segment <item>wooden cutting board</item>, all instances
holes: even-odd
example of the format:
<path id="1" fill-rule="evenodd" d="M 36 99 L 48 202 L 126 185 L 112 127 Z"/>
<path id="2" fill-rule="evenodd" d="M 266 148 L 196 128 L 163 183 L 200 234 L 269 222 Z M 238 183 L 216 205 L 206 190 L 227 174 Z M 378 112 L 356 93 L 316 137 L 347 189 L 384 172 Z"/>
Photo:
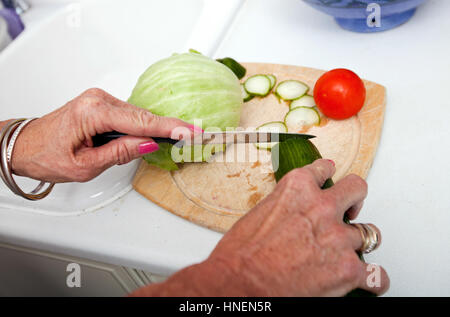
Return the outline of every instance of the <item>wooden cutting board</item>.
<path id="1" fill-rule="evenodd" d="M 229 146 L 226 152 L 216 155 L 211 163 L 185 163 L 178 171 L 168 172 L 142 162 L 137 171 L 133 183 L 134 189 L 153 202 L 169 211 L 190 221 L 217 231 L 225 232 L 242 216 L 273 190 L 276 184 L 271 166 L 270 152 L 263 150 L 257 150 L 253 144 Z M 365 178 L 372 164 L 381 133 L 385 109 L 385 87 L 369 81 L 364 81 L 367 92 L 365 105 L 356 117 L 340 121 L 323 118 L 320 126 L 310 128 L 307 133 L 318 136 L 312 140 L 324 157 L 334 160 L 336 164 L 336 173 L 332 180 L 337 181 L 351 172 Z M 254 128 L 271 121 L 282 121 L 289 108 L 287 103 L 278 101 L 275 95 L 271 94 L 264 98 L 255 98 L 243 105 L 240 127 L 246 128 Z M 317 69 L 295 66 L 260 63 L 246 63 L 247 77 L 256 74 L 274 74 L 279 82 L 288 79 L 297 79 L 309 85 L 311 95 L 316 80 L 325 72 Z M 247 156 L 241 158 L 243 152 Z"/>

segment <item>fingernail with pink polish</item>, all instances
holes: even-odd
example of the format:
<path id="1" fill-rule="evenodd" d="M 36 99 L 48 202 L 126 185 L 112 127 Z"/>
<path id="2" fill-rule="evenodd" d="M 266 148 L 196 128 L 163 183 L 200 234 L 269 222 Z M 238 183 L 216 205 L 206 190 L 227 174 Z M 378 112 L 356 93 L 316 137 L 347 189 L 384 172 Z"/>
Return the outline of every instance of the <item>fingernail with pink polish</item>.
<path id="1" fill-rule="evenodd" d="M 191 124 L 190 126 L 189 124 L 189 129 L 195 133 L 203 133 L 204 131 L 203 129 L 197 126 Z"/>
<path id="2" fill-rule="evenodd" d="M 328 161 L 330 161 L 333 165 L 334 166 L 335 166 L 335 162 L 332 160 L 328 159 Z"/>
<path id="3" fill-rule="evenodd" d="M 151 153 L 156 151 L 159 149 L 159 145 L 157 143 L 153 142 L 147 142 L 139 144 L 139 152 L 141 155 Z"/>

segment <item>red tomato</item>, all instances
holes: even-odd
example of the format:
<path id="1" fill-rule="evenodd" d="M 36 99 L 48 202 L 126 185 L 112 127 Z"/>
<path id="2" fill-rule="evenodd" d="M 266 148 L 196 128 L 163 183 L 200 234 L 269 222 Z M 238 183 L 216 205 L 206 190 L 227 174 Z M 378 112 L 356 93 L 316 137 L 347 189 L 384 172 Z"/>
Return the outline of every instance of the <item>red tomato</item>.
<path id="1" fill-rule="evenodd" d="M 314 92 L 314 98 L 318 107 L 324 115 L 333 119 L 346 119 L 355 115 L 360 111 L 364 104 L 366 94 L 366 90 L 363 82 L 358 75 L 351 71 L 346 69 L 335 69 L 327 72 L 319 78 L 315 85 Z"/>

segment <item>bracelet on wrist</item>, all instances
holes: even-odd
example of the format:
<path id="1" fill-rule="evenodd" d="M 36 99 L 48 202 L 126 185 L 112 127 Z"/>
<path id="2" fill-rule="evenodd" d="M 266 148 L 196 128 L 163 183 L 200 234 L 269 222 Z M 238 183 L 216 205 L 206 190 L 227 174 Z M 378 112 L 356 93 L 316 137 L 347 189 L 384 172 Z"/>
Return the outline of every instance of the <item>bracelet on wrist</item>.
<path id="1" fill-rule="evenodd" d="M 55 184 L 56 183 L 49 183 L 45 188 L 46 182 L 42 181 L 39 184 L 34 190 L 29 193 L 26 193 L 18 186 L 13 177 L 12 168 L 12 155 L 16 141 L 20 133 L 25 126 L 37 118 L 23 119 L 13 120 L 3 127 L 0 134 L 0 175 L 2 179 L 11 191 L 17 195 L 29 200 L 39 200 L 47 196 L 52 190 Z"/>

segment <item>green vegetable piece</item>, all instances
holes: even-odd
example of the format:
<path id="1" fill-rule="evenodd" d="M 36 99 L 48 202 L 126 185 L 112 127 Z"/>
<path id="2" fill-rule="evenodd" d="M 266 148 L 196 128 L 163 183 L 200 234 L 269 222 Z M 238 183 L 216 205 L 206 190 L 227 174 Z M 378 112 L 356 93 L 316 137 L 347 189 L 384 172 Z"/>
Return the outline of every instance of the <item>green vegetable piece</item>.
<path id="1" fill-rule="evenodd" d="M 171 152 L 173 145 L 168 143 L 159 143 L 159 149 L 155 152 L 148 154 L 144 155 L 143 158 L 148 164 L 157 166 L 168 171 L 178 170 L 179 168 L 176 163 L 172 160 L 171 156 Z"/>
<path id="2" fill-rule="evenodd" d="M 305 95 L 297 99 L 293 100 L 290 104 L 290 109 L 293 109 L 299 107 L 311 107 L 311 108 L 316 106 L 316 104 L 313 96 Z"/>
<path id="3" fill-rule="evenodd" d="M 289 100 L 294 100 L 299 98 L 306 94 L 308 92 L 309 88 L 306 84 L 297 80 L 286 80 L 279 83 L 274 93 L 284 100 L 291 101 Z"/>
<path id="4" fill-rule="evenodd" d="M 254 95 L 249 94 L 245 89 L 244 85 L 242 84 L 241 83 L 242 98 L 244 102 L 247 102 L 253 99 L 254 97 Z"/>
<path id="5" fill-rule="evenodd" d="M 196 53 L 183 53 L 161 60 L 152 65 L 141 75 L 128 100 L 129 103 L 148 110 L 155 114 L 162 116 L 176 117 L 191 123 L 197 119 L 202 120 L 202 128 L 217 127 L 224 130 L 228 127 L 237 127 L 239 123 L 242 105 L 241 90 L 239 81 L 230 69 L 210 58 Z"/>
<path id="6" fill-rule="evenodd" d="M 265 75 L 269 78 L 271 85 L 270 84 L 270 89 L 274 89 L 273 88 L 275 85 L 277 81 L 276 77 L 272 74 L 267 74 L 269 75 Z"/>
<path id="7" fill-rule="evenodd" d="M 155 114 L 162 116 L 175 117 L 196 125 L 196 120 L 201 120 L 202 129 L 213 127 L 225 130 L 229 127 L 237 127 L 240 121 L 241 109 L 243 102 L 241 92 L 240 82 L 234 73 L 224 65 L 195 51 L 189 53 L 177 54 L 157 62 L 150 66 L 140 77 L 127 102 L 148 110 Z M 175 170 L 175 163 L 170 155 L 157 151 L 146 155 L 146 161 L 152 164 L 168 170 Z"/>
<path id="8" fill-rule="evenodd" d="M 192 53 L 202 55 L 199 51 L 196 50 L 191 48 L 190 50 L 189 48 L 189 53 Z"/>
<path id="9" fill-rule="evenodd" d="M 287 128 L 284 122 L 279 121 L 275 121 L 273 122 L 269 122 L 264 124 L 260 126 L 255 130 L 259 131 L 276 132 L 282 133 L 286 133 L 287 132 Z M 264 142 L 262 143 L 255 143 L 253 144 L 257 147 L 255 148 L 269 150 L 278 142 Z"/>
<path id="10" fill-rule="evenodd" d="M 209 160 L 215 153 L 225 150 L 225 145 L 218 144 L 212 145 L 203 145 L 185 146 L 180 149 L 168 143 L 159 143 L 159 151 L 144 155 L 143 158 L 148 164 L 153 165 L 165 170 L 170 171 L 179 170 L 177 163 L 194 162 L 200 162 Z"/>
<path id="11" fill-rule="evenodd" d="M 270 79 L 265 75 L 259 74 L 248 77 L 244 83 L 244 87 L 247 92 L 251 95 L 253 95 L 263 97 L 269 94 L 271 87 L 270 89 L 271 84 Z"/>
<path id="12" fill-rule="evenodd" d="M 201 162 L 208 161 L 215 153 L 220 152 L 225 150 L 225 145 L 221 144 L 208 144 L 206 145 L 202 145 L 184 146 L 180 149 L 176 147 L 172 148 L 172 158 L 175 162 L 179 163 L 194 162 Z"/>
<path id="13" fill-rule="evenodd" d="M 296 107 L 298 108 L 293 108 L 286 114 L 285 119 L 285 123 L 287 127 L 289 132 L 295 132 L 300 131 L 303 127 L 307 126 L 318 125 L 320 124 L 320 116 L 318 112 L 314 108 L 304 107 Z"/>
<path id="14" fill-rule="evenodd" d="M 299 168 L 312 163 L 316 160 L 322 158 L 320 153 L 311 141 L 304 139 L 289 139 L 279 143 L 272 147 L 272 163 L 275 174 L 276 182 L 280 181 L 282 177 L 295 168 Z M 362 289 L 356 289 L 345 295 L 349 297 L 371 297 L 375 296 L 374 294 Z M 323 190 L 334 185 L 332 179 L 328 179 L 322 187 Z M 345 215 L 344 222 L 349 223 L 348 219 Z M 362 255 L 358 254 L 361 260 L 364 261 Z"/>
<path id="15" fill-rule="evenodd" d="M 238 77 L 236 78 L 241 79 L 245 76 L 246 72 L 246 69 L 242 65 L 232 58 L 227 57 L 222 59 L 217 59 L 218 62 L 223 64 L 233 71 L 233 73 Z"/>
<path id="16" fill-rule="evenodd" d="M 308 140 L 302 139 L 289 139 L 279 143 L 272 148 L 272 162 L 275 172 L 275 177 L 277 182 L 280 181 L 282 177 L 295 168 L 299 168 L 310 164 L 316 160 L 321 158 L 321 155 L 313 143 Z"/>

